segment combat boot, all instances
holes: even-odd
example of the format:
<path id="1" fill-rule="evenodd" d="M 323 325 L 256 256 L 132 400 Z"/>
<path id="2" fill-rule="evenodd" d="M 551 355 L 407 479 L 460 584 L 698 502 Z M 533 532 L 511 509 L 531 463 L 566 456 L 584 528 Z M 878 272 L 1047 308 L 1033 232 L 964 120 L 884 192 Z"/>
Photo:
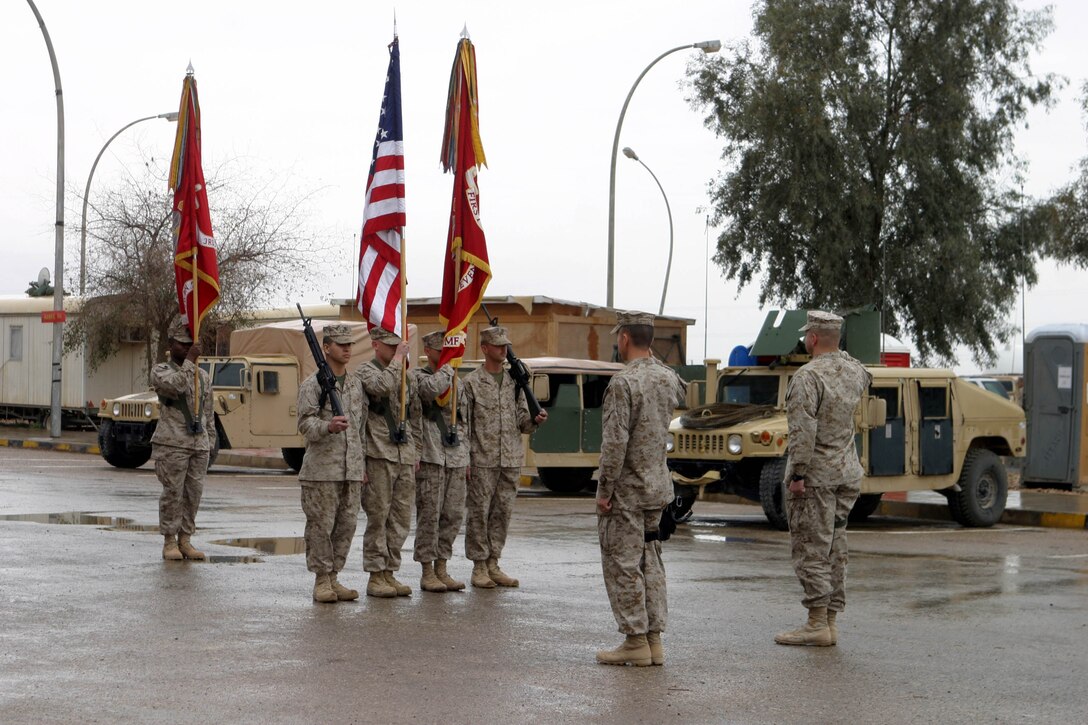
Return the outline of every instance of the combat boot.
<path id="1" fill-rule="evenodd" d="M 602 664 L 623 665 L 630 663 L 638 667 L 649 666 L 653 663 L 651 651 L 645 634 L 638 635 L 627 635 L 625 640 L 620 646 L 613 650 L 601 650 L 596 653 L 597 662 Z"/>
<path id="2" fill-rule="evenodd" d="M 184 558 L 178 547 L 175 535 L 164 535 L 164 543 L 162 555 L 164 560 L 172 560 L 179 561 Z"/>
<path id="3" fill-rule="evenodd" d="M 337 596 L 330 583 L 330 577 L 328 574 L 318 573 L 315 578 L 315 583 L 313 591 L 313 599 L 318 602 L 329 603 L 337 601 Z"/>
<path id="4" fill-rule="evenodd" d="M 200 560 L 205 560 L 205 554 L 191 546 L 190 534 L 180 533 L 178 536 L 178 542 L 177 547 L 185 559 Z"/>
<path id="5" fill-rule="evenodd" d="M 490 577 L 488 573 L 487 563 L 484 561 L 474 561 L 474 566 L 470 581 L 473 587 L 490 589 L 498 586 Z"/>
<path id="6" fill-rule="evenodd" d="M 338 601 L 351 601 L 359 598 L 359 591 L 352 589 L 345 586 L 338 581 L 338 572 L 333 572 L 329 574 L 329 580 L 331 587 L 335 594 Z"/>
<path id="7" fill-rule="evenodd" d="M 653 665 L 664 665 L 664 651 L 660 632 L 654 632 L 652 631 L 647 634 L 647 641 L 650 651 Z"/>
<path id="8" fill-rule="evenodd" d="M 368 596 L 384 598 L 393 598 L 397 596 L 397 592 L 386 580 L 384 576 L 384 572 L 370 572 L 369 580 L 366 589 L 366 593 Z"/>
<path id="9" fill-rule="evenodd" d="M 499 567 L 497 558 L 491 558 L 487 560 L 487 572 L 490 579 L 500 586 L 505 587 L 518 587 L 520 582 L 516 579 L 505 574 Z"/>
<path id="10" fill-rule="evenodd" d="M 392 570 L 384 570 L 385 581 L 393 588 L 397 596 L 410 596 L 412 590 L 406 585 L 395 578 Z"/>
<path id="11" fill-rule="evenodd" d="M 447 591 L 447 587 L 436 575 L 432 563 L 428 562 L 421 562 L 422 572 L 420 587 L 421 590 L 431 592 L 443 592 Z"/>
<path id="12" fill-rule="evenodd" d="M 450 577 L 447 571 L 447 560 L 439 559 L 434 561 L 434 568 L 436 576 L 445 586 L 448 591 L 462 591 L 465 587 L 465 583 L 454 579 Z"/>
<path id="13" fill-rule="evenodd" d="M 828 609 L 827 614 L 828 627 L 831 639 L 831 645 L 837 645 L 837 636 L 838 632 L 836 624 L 836 620 L 837 612 L 833 610 Z"/>
<path id="14" fill-rule="evenodd" d="M 834 644 L 828 624 L 828 612 L 826 607 L 810 608 L 807 622 L 799 629 L 780 633 L 775 636 L 775 642 L 779 644 L 793 645 L 829 646 Z"/>

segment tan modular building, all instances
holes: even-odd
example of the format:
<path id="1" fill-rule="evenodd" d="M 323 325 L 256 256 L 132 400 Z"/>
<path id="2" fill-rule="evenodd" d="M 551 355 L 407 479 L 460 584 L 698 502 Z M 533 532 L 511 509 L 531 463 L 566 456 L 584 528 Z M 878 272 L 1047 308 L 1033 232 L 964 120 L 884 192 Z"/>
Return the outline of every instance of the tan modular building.
<path id="1" fill-rule="evenodd" d="M 612 361 L 615 336 L 610 333 L 616 322 L 618 310 L 580 302 L 561 300 L 543 296 L 495 296 L 483 300 L 490 314 L 498 318 L 500 324 L 508 328 L 513 349 L 520 358 L 555 357 L 603 361 Z M 683 365 L 686 361 L 687 327 L 696 321 L 692 319 L 669 316 L 657 316 L 655 324 L 656 338 L 653 347 L 659 358 L 668 364 Z M 440 298 L 418 298 L 408 300 L 408 319 L 426 333 L 440 328 L 439 313 Z M 468 324 L 467 358 L 479 358 L 479 332 L 490 325 L 481 308 Z M 354 305 L 354 300 L 333 300 L 341 306 L 341 319 L 355 321 L 362 319 Z"/>

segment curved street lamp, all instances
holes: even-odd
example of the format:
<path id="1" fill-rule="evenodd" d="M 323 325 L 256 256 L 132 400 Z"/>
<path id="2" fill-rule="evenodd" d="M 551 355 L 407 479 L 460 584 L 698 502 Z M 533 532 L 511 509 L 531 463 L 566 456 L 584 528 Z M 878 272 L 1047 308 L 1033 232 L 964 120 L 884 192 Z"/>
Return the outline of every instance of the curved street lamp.
<path id="1" fill-rule="evenodd" d="M 617 157 L 619 149 L 619 139 L 623 121 L 630 101 L 639 83 L 649 70 L 659 61 L 670 54 L 687 49 L 701 49 L 707 54 L 719 52 L 722 46 L 720 40 L 711 40 L 680 46 L 669 50 L 655 58 L 642 72 L 636 79 L 625 100 L 618 120 L 611 154 L 609 204 L 608 250 L 607 271 L 607 307 L 611 308 L 614 303 L 615 210 L 615 190 Z"/>
<path id="2" fill-rule="evenodd" d="M 112 141 L 124 131 L 138 123 L 159 118 L 174 122 L 178 120 L 178 112 L 170 112 L 138 119 L 124 126 L 111 136 L 102 147 L 95 159 L 90 170 L 84 192 L 82 208 L 80 255 L 80 277 L 79 292 L 81 297 L 85 294 L 86 272 L 86 246 L 87 216 L 90 186 L 96 168 L 101 158 Z"/>
<path id="3" fill-rule="evenodd" d="M 57 114 L 57 161 L 54 284 L 53 307 L 55 314 L 63 310 L 64 171 L 65 129 L 62 85 L 55 51 L 45 23 L 33 0 L 27 0 L 42 32 L 50 60 L 54 79 Z M 50 437 L 59 438 L 61 434 L 62 412 L 62 366 L 63 322 L 53 322 L 50 407 Z"/>
<path id="4" fill-rule="evenodd" d="M 635 160 L 643 166 L 654 180 L 662 194 L 665 203 L 669 224 L 669 251 L 668 260 L 659 309 L 659 315 L 663 315 L 664 306 L 666 297 L 668 284 L 671 272 L 671 265 L 673 257 L 674 238 L 673 231 L 673 222 L 671 214 L 671 208 L 664 190 L 659 180 L 649 167 L 644 163 L 630 147 L 623 148 L 623 154 L 629 158 Z"/>

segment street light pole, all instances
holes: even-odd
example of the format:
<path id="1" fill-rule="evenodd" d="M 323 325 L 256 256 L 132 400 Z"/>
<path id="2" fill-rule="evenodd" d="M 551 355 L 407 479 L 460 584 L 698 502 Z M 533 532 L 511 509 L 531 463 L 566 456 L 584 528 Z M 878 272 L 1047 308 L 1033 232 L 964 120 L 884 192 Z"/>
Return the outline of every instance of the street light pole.
<path id="1" fill-rule="evenodd" d="M 138 119 L 124 126 L 110 137 L 103 146 L 96 157 L 90 170 L 85 188 L 82 207 L 80 255 L 80 280 L 79 291 L 81 298 L 84 294 L 86 285 L 86 250 L 87 216 L 90 188 L 92 179 L 98 164 L 111 142 L 123 132 L 137 123 L 158 118 L 166 119 L 171 122 L 176 122 L 178 118 L 178 112 L 170 112 Z"/>
<path id="2" fill-rule="evenodd" d="M 637 155 L 630 147 L 625 147 L 623 150 L 624 155 L 640 163 L 647 171 L 654 180 L 662 194 L 665 204 L 667 212 L 669 224 L 669 252 L 661 299 L 659 309 L 659 315 L 663 315 L 668 283 L 670 278 L 674 244 L 673 223 L 669 202 L 662 185 L 656 176 L 652 171 Z"/>
<path id="3" fill-rule="evenodd" d="M 26 0 L 38 22 L 46 44 L 51 63 L 54 78 L 57 113 L 57 158 L 56 191 L 55 252 L 53 309 L 58 313 L 63 310 L 63 299 L 64 205 L 64 116 L 62 87 L 56 55 L 46 25 L 33 0 Z M 50 437 L 59 438 L 61 433 L 62 400 L 61 370 L 63 338 L 63 323 L 55 320 L 53 324 L 50 424 Z"/>
<path id="4" fill-rule="evenodd" d="M 625 100 L 617 123 L 611 155 L 610 168 L 608 247 L 607 272 L 607 287 L 606 306 L 612 308 L 614 303 L 614 267 L 615 245 L 615 192 L 617 157 L 619 149 L 619 139 L 623 121 L 632 96 L 641 80 L 653 66 L 665 57 L 673 53 L 692 48 L 701 49 L 707 54 L 718 52 L 721 48 L 721 40 L 713 40 L 679 46 L 662 53 L 649 64 L 636 79 Z"/>

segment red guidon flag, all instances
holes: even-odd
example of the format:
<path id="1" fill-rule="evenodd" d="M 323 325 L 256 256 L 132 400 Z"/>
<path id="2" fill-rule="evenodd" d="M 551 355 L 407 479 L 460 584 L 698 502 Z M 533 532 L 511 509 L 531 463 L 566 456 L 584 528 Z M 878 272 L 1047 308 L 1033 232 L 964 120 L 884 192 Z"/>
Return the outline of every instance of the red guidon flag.
<path id="1" fill-rule="evenodd" d="M 480 305 L 491 276 L 485 237 L 480 218 L 480 206 L 477 172 L 486 162 L 479 131 L 476 61 L 474 47 L 465 33 L 458 44 L 450 79 L 441 162 L 445 171 L 454 173 L 452 204 L 445 259 L 440 318 L 446 329 L 440 365 L 449 362 L 456 368 L 465 354 L 467 325 Z"/>
<path id="2" fill-rule="evenodd" d="M 372 160 L 366 188 L 359 265 L 359 285 L 356 297 L 357 307 L 370 329 L 377 326 L 404 338 L 401 303 L 402 293 L 402 269 L 403 231 L 406 219 L 403 131 L 401 111 L 401 90 L 398 40 L 395 36 L 389 48 L 390 57 Z"/>
<path id="3" fill-rule="evenodd" d="M 200 113 L 196 83 L 191 64 L 183 83 L 176 136 L 168 185 L 174 194 L 172 227 L 175 246 L 175 274 L 179 311 L 196 340 L 199 335 L 199 324 L 219 299 L 219 279 L 217 258 L 202 167 Z"/>

